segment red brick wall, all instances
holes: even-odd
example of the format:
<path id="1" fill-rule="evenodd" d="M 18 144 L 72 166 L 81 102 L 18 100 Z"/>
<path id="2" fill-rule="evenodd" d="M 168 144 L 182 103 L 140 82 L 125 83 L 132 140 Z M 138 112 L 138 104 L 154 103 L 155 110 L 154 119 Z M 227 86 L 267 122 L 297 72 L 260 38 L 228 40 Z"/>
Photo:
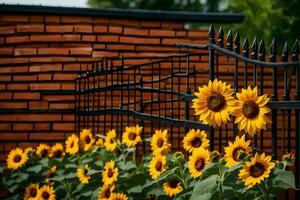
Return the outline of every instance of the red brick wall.
<path id="1" fill-rule="evenodd" d="M 173 47 L 173 42 L 189 42 L 207 44 L 207 30 L 186 30 L 183 23 L 116 19 L 66 16 L 41 16 L 0 15 L 0 161 L 5 161 L 6 153 L 16 146 L 24 147 L 44 142 L 50 143 L 64 139 L 66 135 L 74 131 L 74 97 L 73 93 L 74 87 L 74 80 L 80 70 L 85 70 L 90 67 L 92 62 L 107 57 L 113 57 L 117 59 L 121 56 L 125 56 L 125 65 L 144 63 L 166 55 L 175 53 L 179 50 Z"/>

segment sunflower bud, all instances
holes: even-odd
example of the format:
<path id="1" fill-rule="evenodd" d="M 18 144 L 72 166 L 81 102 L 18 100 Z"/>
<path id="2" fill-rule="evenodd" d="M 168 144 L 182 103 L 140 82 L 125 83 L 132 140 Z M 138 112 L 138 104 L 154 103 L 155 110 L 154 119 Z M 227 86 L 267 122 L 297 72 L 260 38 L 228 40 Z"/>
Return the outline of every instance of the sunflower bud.
<path id="1" fill-rule="evenodd" d="M 221 158 L 221 156 L 219 152 L 218 151 L 215 151 L 211 152 L 211 154 L 212 162 L 217 163 Z"/>
<path id="2" fill-rule="evenodd" d="M 173 156 L 172 161 L 176 163 L 180 163 L 179 162 L 183 164 L 184 164 L 185 160 L 184 162 L 184 156 L 182 152 L 178 151 L 174 153 Z"/>
<path id="3" fill-rule="evenodd" d="M 293 166 L 295 163 L 295 157 L 294 153 L 287 153 L 283 155 L 282 158 L 282 164 L 283 162 L 285 166 Z"/>

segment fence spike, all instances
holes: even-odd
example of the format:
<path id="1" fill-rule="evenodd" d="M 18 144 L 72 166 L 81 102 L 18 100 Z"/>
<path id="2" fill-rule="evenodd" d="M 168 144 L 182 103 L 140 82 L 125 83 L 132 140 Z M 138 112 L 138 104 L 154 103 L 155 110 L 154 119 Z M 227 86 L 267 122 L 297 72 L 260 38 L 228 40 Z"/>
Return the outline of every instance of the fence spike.
<path id="1" fill-rule="evenodd" d="M 218 33 L 218 36 L 217 45 L 221 47 L 224 47 L 224 33 L 223 28 L 221 25 Z"/>
<path id="2" fill-rule="evenodd" d="M 262 39 L 259 44 L 258 51 L 258 56 L 259 60 L 265 60 L 265 44 L 263 39 Z"/>
<path id="3" fill-rule="evenodd" d="M 269 55 L 270 62 L 274 62 L 276 61 L 277 47 L 277 42 L 275 36 L 272 40 L 271 46 L 270 49 L 270 57 Z"/>
<path id="4" fill-rule="evenodd" d="M 230 29 L 227 35 L 227 40 L 226 49 L 230 50 L 231 52 L 233 49 L 233 44 L 232 33 Z"/>
<path id="5" fill-rule="evenodd" d="M 288 60 L 288 42 L 286 41 L 283 48 L 281 56 L 281 61 L 283 62 L 287 62 Z"/>
<path id="6" fill-rule="evenodd" d="M 234 38 L 234 52 L 239 53 L 240 53 L 240 37 L 239 32 L 237 32 Z"/>
<path id="7" fill-rule="evenodd" d="M 257 59 L 257 42 L 256 35 L 253 40 L 253 42 L 251 48 L 252 48 L 251 57 L 253 59 Z"/>
<path id="8" fill-rule="evenodd" d="M 215 43 L 215 30 L 212 24 L 211 23 L 211 27 L 210 25 L 208 36 L 209 34 L 209 42 L 213 44 Z"/>
<path id="9" fill-rule="evenodd" d="M 242 55 L 246 57 L 249 57 L 249 45 L 248 38 L 245 38 L 243 44 L 243 48 Z"/>
<path id="10" fill-rule="evenodd" d="M 298 43 L 298 41 L 297 38 L 292 48 L 292 56 L 291 56 L 293 61 L 298 61 L 299 48 Z"/>

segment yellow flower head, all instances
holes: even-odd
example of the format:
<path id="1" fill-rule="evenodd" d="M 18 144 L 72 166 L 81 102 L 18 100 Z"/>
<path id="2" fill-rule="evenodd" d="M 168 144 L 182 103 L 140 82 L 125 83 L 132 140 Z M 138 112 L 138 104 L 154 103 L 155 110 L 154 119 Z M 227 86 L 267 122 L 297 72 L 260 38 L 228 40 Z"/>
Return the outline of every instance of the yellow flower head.
<path id="1" fill-rule="evenodd" d="M 52 166 L 47 172 L 47 177 L 45 182 L 49 185 L 52 185 L 53 183 L 50 179 L 54 177 L 55 174 L 57 169 L 56 165 Z"/>
<path id="2" fill-rule="evenodd" d="M 162 154 L 166 155 L 169 151 L 171 146 L 168 142 L 168 138 L 167 129 L 163 130 L 155 130 L 155 134 L 152 136 L 151 145 L 151 150 L 152 150 L 154 155 L 158 154 Z"/>
<path id="3" fill-rule="evenodd" d="M 102 138 L 98 138 L 98 140 L 96 142 L 96 146 L 100 147 L 104 147 L 104 142 Z"/>
<path id="4" fill-rule="evenodd" d="M 112 193 L 111 198 L 111 200 L 128 200 L 128 198 L 125 194 L 121 193 Z"/>
<path id="5" fill-rule="evenodd" d="M 211 160 L 210 152 L 207 150 L 203 148 L 198 148 L 200 149 L 195 150 L 189 158 L 188 168 L 191 175 L 194 178 L 200 177 L 203 174 L 202 171 L 204 168 Z"/>
<path id="6" fill-rule="evenodd" d="M 34 152 L 34 149 L 31 147 L 27 147 L 24 151 L 27 155 Z"/>
<path id="7" fill-rule="evenodd" d="M 264 153 L 260 155 L 257 152 L 254 157 L 251 158 L 251 161 L 245 163 L 245 164 L 239 173 L 239 176 L 246 186 L 251 187 L 257 184 L 259 184 L 263 181 L 268 178 L 270 174 L 272 169 L 275 167 L 275 163 L 271 162 L 271 156 L 266 156 Z"/>
<path id="8" fill-rule="evenodd" d="M 83 129 L 81 133 L 80 134 L 80 140 L 81 146 L 83 150 L 83 151 L 87 151 L 91 150 L 92 147 L 95 141 L 95 140 L 90 129 Z"/>
<path id="9" fill-rule="evenodd" d="M 225 147 L 225 154 L 224 159 L 225 157 L 226 165 L 227 167 L 231 167 L 239 163 L 240 161 L 240 157 L 241 153 L 246 153 L 246 154 L 250 153 L 252 149 L 251 150 L 250 144 L 250 140 L 248 141 L 245 140 L 245 135 L 244 135 L 241 137 L 237 136 L 235 139 L 234 143 L 230 142 L 229 141 L 229 146 Z"/>
<path id="10" fill-rule="evenodd" d="M 106 149 L 106 150 L 111 152 L 115 151 L 115 150 L 117 146 L 116 132 L 115 129 L 111 129 L 113 130 L 110 130 L 107 132 L 105 140 L 104 145 Z"/>
<path id="11" fill-rule="evenodd" d="M 141 138 L 141 134 L 143 127 L 139 127 L 137 124 L 135 127 L 126 127 L 124 134 L 123 132 L 122 141 L 125 145 L 126 144 L 127 147 L 132 147 L 136 146 L 137 143 L 142 141 Z"/>
<path id="12" fill-rule="evenodd" d="M 183 148 L 190 153 L 191 153 L 195 150 L 201 148 L 201 147 L 205 149 L 209 147 L 209 140 L 207 139 L 207 135 L 205 132 L 198 129 L 197 130 L 193 129 L 191 129 L 186 135 L 183 140 Z"/>
<path id="13" fill-rule="evenodd" d="M 17 149 L 13 149 L 8 155 L 7 160 L 7 168 L 15 170 L 22 167 L 26 162 L 27 162 L 28 158 L 27 154 L 21 149 L 19 148 L 15 148 Z"/>
<path id="14" fill-rule="evenodd" d="M 151 162 L 150 160 L 149 168 L 149 172 L 151 176 L 152 179 L 155 180 L 165 171 L 166 171 L 166 156 L 163 156 L 159 154 L 157 154 L 153 156 Z"/>
<path id="15" fill-rule="evenodd" d="M 56 200 L 56 196 L 55 191 L 52 186 L 46 185 L 44 185 L 44 186 L 40 188 L 40 192 L 41 198 L 38 200 Z"/>
<path id="16" fill-rule="evenodd" d="M 98 200 L 111 200 L 112 195 L 115 188 L 115 185 L 108 184 L 104 184 L 100 190 L 98 194 Z"/>
<path id="17" fill-rule="evenodd" d="M 61 143 L 57 143 L 51 147 L 49 157 L 53 157 L 60 158 L 64 156 L 65 155 L 64 150 L 64 148 L 62 144 Z"/>
<path id="18" fill-rule="evenodd" d="M 76 154 L 79 150 L 79 140 L 78 136 L 77 136 L 74 134 L 72 134 L 72 135 L 68 137 L 65 143 L 66 148 L 66 152 L 71 155 L 72 155 Z"/>
<path id="19" fill-rule="evenodd" d="M 181 192 L 182 190 L 183 192 L 183 189 L 180 182 L 179 181 L 175 179 L 172 179 L 167 182 L 163 184 L 163 189 L 166 194 L 170 197 L 171 197 Z"/>
<path id="20" fill-rule="evenodd" d="M 82 183 L 80 184 L 87 184 L 89 183 L 90 175 L 89 177 L 88 173 L 91 168 L 90 168 L 87 163 L 84 168 L 78 168 L 77 171 L 77 177 L 78 177 L 80 182 Z"/>
<path id="21" fill-rule="evenodd" d="M 118 168 L 115 168 L 115 162 L 113 161 L 109 161 L 108 163 L 107 161 L 104 167 L 104 171 L 102 172 L 103 180 L 104 184 L 113 184 L 116 180 L 117 182 L 118 174 Z"/>
<path id="22" fill-rule="evenodd" d="M 27 186 L 25 192 L 24 196 L 24 200 L 38 200 L 40 199 L 40 195 L 39 186 L 38 184 L 31 184 Z"/>
<path id="23" fill-rule="evenodd" d="M 242 92 L 236 94 L 239 101 L 235 109 L 233 114 L 236 116 L 235 121 L 235 123 L 239 125 L 238 126 L 239 130 L 243 130 L 247 133 L 252 136 L 260 130 L 262 129 L 266 129 L 266 127 L 267 123 L 271 123 L 271 120 L 265 115 L 271 111 L 266 105 L 268 103 L 269 99 L 266 95 L 258 96 L 257 91 L 257 87 L 256 87 L 252 90 L 250 86 L 246 89 L 242 89 Z"/>
<path id="24" fill-rule="evenodd" d="M 50 151 L 50 147 L 46 144 L 42 144 L 44 143 L 41 144 L 37 147 L 35 152 L 37 156 L 42 157 L 47 157 L 49 155 Z"/>
<path id="25" fill-rule="evenodd" d="M 226 82 L 218 81 L 216 78 L 213 82 L 209 80 L 208 86 L 204 85 L 203 87 L 199 87 L 199 92 L 195 93 L 196 98 L 192 100 L 193 102 L 192 108 L 196 109 L 195 110 L 195 115 L 200 115 L 199 121 L 203 123 L 203 124 L 207 124 L 215 127 L 218 126 L 220 127 L 223 124 L 227 124 L 228 121 L 230 121 L 229 115 L 233 112 L 233 106 L 235 106 L 236 102 L 232 95 L 234 91 L 230 87 L 230 85 L 226 85 Z"/>

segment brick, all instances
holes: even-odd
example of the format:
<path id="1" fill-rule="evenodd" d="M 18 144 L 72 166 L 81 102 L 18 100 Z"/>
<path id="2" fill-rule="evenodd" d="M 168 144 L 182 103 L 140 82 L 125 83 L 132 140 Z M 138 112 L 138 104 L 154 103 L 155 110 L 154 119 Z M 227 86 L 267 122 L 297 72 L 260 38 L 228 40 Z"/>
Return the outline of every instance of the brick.
<path id="1" fill-rule="evenodd" d="M 0 64 L 24 64 L 29 62 L 29 59 L 27 58 L 23 58 L 25 57 L 19 58 L 15 57 L 13 58 L 1 58 L 0 60 Z"/>
<path id="2" fill-rule="evenodd" d="M 2 37 L 0 37 L 0 44 L 4 44 L 5 43 L 5 39 Z"/>
<path id="3" fill-rule="evenodd" d="M 37 75 L 14 75 L 13 80 L 16 81 L 36 81 L 37 79 Z"/>
<path id="4" fill-rule="evenodd" d="M 73 109 L 74 107 L 74 103 L 50 103 L 50 109 Z"/>
<path id="5" fill-rule="evenodd" d="M 27 22 L 29 21 L 29 17 L 28 16 L 16 15 L 1 15 L 0 17 L 0 21 L 5 22 Z"/>
<path id="6" fill-rule="evenodd" d="M 64 134 L 65 134 L 64 132 L 58 133 L 54 133 L 48 132 L 50 133 L 32 133 L 29 135 L 29 139 L 32 140 L 45 140 L 43 141 L 48 142 L 52 140 L 63 140 L 65 139 Z"/>
<path id="7" fill-rule="evenodd" d="M 75 119 L 74 115 L 63 115 L 63 121 L 74 121 Z"/>
<path id="8" fill-rule="evenodd" d="M 29 72 L 43 72 L 58 71 L 62 71 L 62 64 L 47 64 L 45 65 L 40 65 L 30 66 L 29 68 Z"/>
<path id="9" fill-rule="evenodd" d="M 9 121 L 14 122 L 18 121 L 25 122 L 40 122 L 45 121 L 49 122 L 54 121 L 60 121 L 62 118 L 60 114 L 33 114 L 29 113 L 31 114 L 12 114 L 0 115 L 0 121 Z"/>
<path id="10" fill-rule="evenodd" d="M 29 85 L 30 90 L 59 90 L 60 88 L 60 84 L 58 83 L 33 83 Z"/>
<path id="11" fill-rule="evenodd" d="M 162 28 L 177 29 L 184 29 L 184 23 L 178 22 L 161 22 L 161 26 Z"/>
<path id="12" fill-rule="evenodd" d="M 148 36 L 149 34 L 149 30 L 144 29 L 140 29 L 132 28 L 124 27 L 124 35 L 129 35 L 144 36 Z"/>
<path id="13" fill-rule="evenodd" d="M 97 41 L 96 40 L 96 36 L 94 35 L 83 35 L 82 37 L 82 41 L 93 42 Z"/>
<path id="14" fill-rule="evenodd" d="M 186 33 L 188 32 L 184 31 L 176 31 L 176 37 L 186 37 Z"/>
<path id="15" fill-rule="evenodd" d="M 62 40 L 65 41 L 71 42 L 72 40 L 72 42 L 77 41 L 75 42 L 79 41 L 77 42 L 81 41 L 81 36 L 78 34 L 65 34 L 62 36 Z"/>
<path id="16" fill-rule="evenodd" d="M 78 76 L 77 74 L 73 74 L 59 73 L 55 73 L 54 76 L 53 80 L 76 80 L 74 79 Z"/>
<path id="17" fill-rule="evenodd" d="M 50 123 L 35 123 L 34 126 L 34 130 L 40 131 L 43 130 L 50 130 Z"/>
<path id="18" fill-rule="evenodd" d="M 7 86 L 7 90 L 28 90 L 28 84 L 10 84 Z"/>
<path id="19" fill-rule="evenodd" d="M 0 72 L 1 74 L 14 73 L 23 73 L 28 72 L 28 67 L 26 66 L 15 66 L 13 67 L 0 67 Z"/>
<path id="20" fill-rule="evenodd" d="M 150 36 L 154 36 L 167 37 L 174 37 L 175 35 L 175 31 L 169 30 L 150 30 Z"/>
<path id="21" fill-rule="evenodd" d="M 73 131 L 75 127 L 74 128 L 74 123 L 55 123 L 53 124 L 53 128 L 54 130 L 63 131 Z"/>
<path id="22" fill-rule="evenodd" d="M 69 53 L 69 49 L 67 48 L 39 48 L 38 50 L 38 54 L 43 55 L 68 55 Z"/>
<path id="23" fill-rule="evenodd" d="M 30 17 L 29 20 L 31 22 L 44 22 L 44 16 L 28 16 Z"/>
<path id="24" fill-rule="evenodd" d="M 12 99 L 13 94 L 10 92 L 0 92 L 0 100 L 4 100 L 3 99 L 5 100 Z"/>
<path id="25" fill-rule="evenodd" d="M 17 147 L 17 143 L 15 142 L 6 142 L 4 145 L 5 152 L 6 151 L 10 151 L 15 148 Z"/>
<path id="26" fill-rule="evenodd" d="M 14 53 L 15 56 L 19 56 L 30 55 L 36 55 L 37 51 L 37 49 L 35 48 L 15 48 Z"/>
<path id="27" fill-rule="evenodd" d="M 141 26 L 146 27 L 160 27 L 161 25 L 159 21 L 141 21 Z"/>
<path id="28" fill-rule="evenodd" d="M 97 37 L 97 41 L 100 42 L 119 42 L 119 36 L 105 35 L 98 35 Z"/>
<path id="29" fill-rule="evenodd" d="M 30 42 L 30 40 L 29 36 L 14 36 L 6 38 L 6 43 L 9 44 L 24 43 Z"/>
<path id="30" fill-rule="evenodd" d="M 118 56 L 118 52 L 108 51 L 94 51 L 93 53 L 93 57 L 102 57 L 100 58 L 105 57 L 116 57 Z"/>
<path id="31" fill-rule="evenodd" d="M 60 101 L 73 100 L 75 99 L 74 95 L 44 95 L 43 98 L 43 100 L 46 100 L 51 102 L 52 101 Z"/>
<path id="32" fill-rule="evenodd" d="M 33 35 L 29 38 L 31 38 L 31 41 L 46 42 L 58 41 L 62 41 L 62 36 L 60 35 Z"/>
<path id="33" fill-rule="evenodd" d="M 63 57 L 62 56 L 60 57 L 53 57 L 51 58 L 51 62 L 76 62 L 77 58 L 78 57 L 71 57 L 67 56 Z"/>
<path id="34" fill-rule="evenodd" d="M 26 131 L 33 130 L 33 124 L 25 123 L 14 123 L 13 126 L 13 130 L 18 131 Z"/>
<path id="35" fill-rule="evenodd" d="M 63 71 L 79 71 L 80 69 L 80 64 L 74 64 L 76 63 L 72 64 L 64 64 L 63 69 Z"/>
<path id="36" fill-rule="evenodd" d="M 73 16 L 65 16 L 61 17 L 61 22 L 64 23 L 78 23 L 85 22 L 89 23 L 93 21 L 91 17 L 74 16 Z"/>
<path id="37" fill-rule="evenodd" d="M 12 55 L 13 53 L 13 48 L 11 47 L 0 47 L 0 55 Z"/>
<path id="38" fill-rule="evenodd" d="M 120 39 L 120 43 L 125 43 L 140 44 L 160 44 L 160 39 L 156 38 L 143 38 L 133 37 L 129 37 L 121 36 Z"/>
<path id="39" fill-rule="evenodd" d="M 93 28 L 93 32 L 96 33 L 107 33 L 108 31 L 108 27 L 103 25 L 95 25 Z"/>
<path id="40" fill-rule="evenodd" d="M 13 76 L 7 75 L 0 75 L 0 82 L 6 82 L 11 81 L 11 77 Z"/>
<path id="41" fill-rule="evenodd" d="M 28 25 L 17 25 L 16 30 L 17 28 L 17 32 L 31 32 L 29 33 L 36 32 L 44 32 L 44 25 L 42 24 L 30 24 Z"/>
<path id="42" fill-rule="evenodd" d="M 0 123 L 0 130 L 5 131 L 3 130 L 7 131 L 11 130 L 11 123 Z"/>
<path id="43" fill-rule="evenodd" d="M 109 24 L 109 21 L 111 21 L 107 18 L 106 18 L 97 17 L 93 18 L 93 23 L 100 24 Z"/>
<path id="44" fill-rule="evenodd" d="M 46 26 L 46 32 L 61 33 L 68 33 L 73 32 L 74 27 L 71 25 L 50 25 Z"/>
<path id="45" fill-rule="evenodd" d="M 92 33 L 93 31 L 93 27 L 90 25 L 75 25 L 74 28 L 74 32 L 77 33 Z"/>
<path id="46" fill-rule="evenodd" d="M 101 49 L 102 50 L 106 49 L 106 44 L 93 44 L 93 49 L 97 50 L 95 49 Z"/>
<path id="47" fill-rule="evenodd" d="M 29 109 L 47 109 L 48 107 L 48 102 L 44 101 L 32 101 L 30 102 L 29 103 Z"/>
<path id="48" fill-rule="evenodd" d="M 3 141 L 23 141 L 28 140 L 28 133 L 7 133 L 3 132 L 5 133 L 0 133 L 0 140 Z"/>
<path id="49" fill-rule="evenodd" d="M 0 90 L 6 90 L 6 85 L 4 84 L 0 84 Z"/>
<path id="50" fill-rule="evenodd" d="M 184 43 L 191 43 L 191 40 L 189 39 L 184 38 L 180 39 L 176 38 L 163 38 L 162 41 L 162 45 L 172 45 L 172 46 L 176 43 L 181 43 L 179 42 Z"/>
<path id="51" fill-rule="evenodd" d="M 38 80 L 52 80 L 52 74 L 39 74 L 38 76 Z"/>
<path id="52" fill-rule="evenodd" d="M 86 55 L 90 56 L 92 52 L 93 49 L 88 47 L 84 47 L 86 48 L 71 48 L 70 50 L 70 54 L 73 55 Z"/>
<path id="53" fill-rule="evenodd" d="M 60 17 L 58 16 L 46 16 L 45 19 L 46 22 L 60 22 Z"/>
<path id="54" fill-rule="evenodd" d="M 112 44 L 107 44 L 107 50 L 121 50 L 130 51 L 128 50 L 132 51 L 135 50 L 135 46 L 133 45 L 128 45 Z"/>
<path id="55" fill-rule="evenodd" d="M 109 26 L 109 32 L 114 33 L 122 33 L 122 27 L 120 26 Z"/>
<path id="56" fill-rule="evenodd" d="M 18 93 L 14 93 L 13 98 L 19 100 L 39 100 L 40 98 L 40 93 L 36 93 L 30 92 L 27 93 L 22 92 Z"/>
<path id="57" fill-rule="evenodd" d="M 114 25 L 130 26 L 139 26 L 139 21 L 135 20 L 118 19 L 110 19 L 110 23 Z"/>
<path id="58" fill-rule="evenodd" d="M 207 33 L 208 35 L 207 31 L 201 31 L 197 30 L 199 31 L 188 31 L 187 33 L 187 37 L 194 38 L 200 38 L 207 39 L 208 36 Z"/>
<path id="59" fill-rule="evenodd" d="M 0 102 L 0 108 L 5 109 L 18 109 L 27 108 L 27 103 L 25 102 Z"/>
<path id="60" fill-rule="evenodd" d="M 1 26 L 0 29 L 0 35 L 5 35 L 14 34 L 15 32 L 15 26 Z"/>
<path id="61" fill-rule="evenodd" d="M 62 83 L 61 85 L 61 89 L 64 90 L 74 90 L 75 88 L 75 84 L 71 83 Z"/>

